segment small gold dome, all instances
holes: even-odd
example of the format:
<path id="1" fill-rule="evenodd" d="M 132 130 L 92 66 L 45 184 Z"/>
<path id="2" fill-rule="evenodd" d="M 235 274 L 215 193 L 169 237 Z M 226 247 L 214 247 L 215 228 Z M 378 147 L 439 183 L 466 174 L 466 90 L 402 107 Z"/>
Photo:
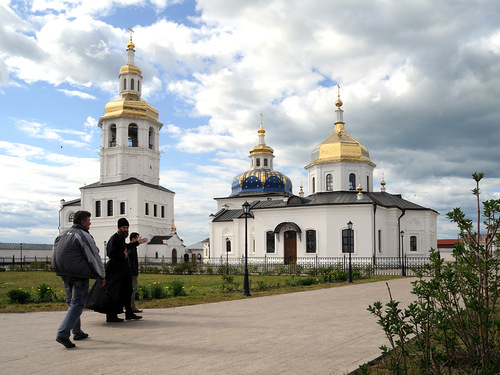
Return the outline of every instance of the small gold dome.
<path id="1" fill-rule="evenodd" d="M 374 166 L 376 165 L 370 160 L 369 152 L 367 148 L 352 137 L 345 131 L 344 123 L 338 121 L 333 132 L 327 139 L 317 146 L 314 149 L 311 155 L 311 162 L 305 167 L 307 168 L 313 165 L 344 161 L 357 162 L 364 162 Z"/>
<path id="2" fill-rule="evenodd" d="M 335 104 L 339 109 L 343 104 L 343 103 L 340 98 L 341 97 L 339 97 L 336 102 Z"/>
<path id="3" fill-rule="evenodd" d="M 135 49 L 135 45 L 131 40 L 127 45 L 127 49 Z"/>
<path id="4" fill-rule="evenodd" d="M 158 118 L 159 114 L 157 109 L 142 99 L 137 100 L 137 96 L 129 93 L 119 97 L 107 103 L 105 107 L 104 114 L 101 118 L 101 120 L 111 118 L 122 117 L 127 117 L 147 119 L 159 123 Z"/>

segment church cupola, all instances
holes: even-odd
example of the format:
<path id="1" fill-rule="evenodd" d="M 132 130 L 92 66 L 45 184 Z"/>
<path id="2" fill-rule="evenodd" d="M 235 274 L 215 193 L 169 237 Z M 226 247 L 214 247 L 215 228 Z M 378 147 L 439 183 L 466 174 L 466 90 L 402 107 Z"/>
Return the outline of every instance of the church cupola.
<path id="1" fill-rule="evenodd" d="M 347 133 L 345 127 L 342 108 L 343 103 L 340 97 L 340 86 L 336 85 L 339 87 L 338 98 L 334 105 L 338 108 L 335 110 L 336 118 L 334 130 L 330 136 L 324 141 L 314 148 L 311 155 L 311 162 L 304 168 L 308 171 L 309 181 L 309 191 L 313 194 L 317 192 L 337 191 L 344 190 L 356 190 L 356 182 L 359 178 L 366 182 L 367 191 L 371 191 L 373 186 L 372 173 L 375 165 L 370 159 L 369 152 L 367 148 Z"/>
<path id="2" fill-rule="evenodd" d="M 271 192 L 278 193 L 282 193 L 286 195 L 292 195 L 292 184 L 290 179 L 285 175 L 280 172 L 273 170 L 274 150 L 265 144 L 265 131 L 263 127 L 262 120 L 263 116 L 261 112 L 261 118 L 260 127 L 258 130 L 258 144 L 249 150 L 250 165 L 250 169 L 234 178 L 232 184 L 232 191 L 231 196 L 238 195 L 244 193 L 267 193 Z"/>
<path id="3" fill-rule="evenodd" d="M 130 27 L 130 39 L 126 50 L 128 63 L 120 68 L 119 77 L 119 96 L 106 104 L 103 115 L 99 120 L 99 126 L 102 130 L 101 135 L 101 172 L 100 183 L 118 182 L 133 177 L 150 184 L 159 185 L 159 165 L 160 161 L 159 142 L 159 133 L 163 124 L 158 121 L 158 110 L 141 98 L 142 86 L 142 71 L 134 64 L 135 46 L 132 40 L 133 31 Z"/>

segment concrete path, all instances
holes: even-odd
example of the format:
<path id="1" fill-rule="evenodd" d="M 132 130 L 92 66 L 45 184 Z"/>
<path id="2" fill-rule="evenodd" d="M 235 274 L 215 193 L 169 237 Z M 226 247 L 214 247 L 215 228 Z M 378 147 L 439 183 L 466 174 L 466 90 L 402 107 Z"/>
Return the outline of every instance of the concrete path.
<path id="1" fill-rule="evenodd" d="M 8 314 L 0 314 L 0 374 L 62 374 L 67 375 L 90 374 L 232 374 L 261 374 L 265 375 L 284 374 L 345 374 L 381 354 L 379 347 L 387 342 L 383 331 L 376 323 L 376 318 L 367 311 L 367 306 L 378 300 L 386 303 L 389 299 L 386 282 L 356 284 L 335 288 L 177 308 L 144 310 L 142 320 L 119 323 L 105 323 L 105 316 L 91 311 L 83 311 L 82 327 L 90 336 L 87 340 L 75 341 L 77 348 L 67 349 L 55 341 L 56 331 L 66 312 L 51 312 Z M 410 282 L 415 278 L 407 278 L 388 281 L 393 297 L 405 306 L 413 299 Z"/>

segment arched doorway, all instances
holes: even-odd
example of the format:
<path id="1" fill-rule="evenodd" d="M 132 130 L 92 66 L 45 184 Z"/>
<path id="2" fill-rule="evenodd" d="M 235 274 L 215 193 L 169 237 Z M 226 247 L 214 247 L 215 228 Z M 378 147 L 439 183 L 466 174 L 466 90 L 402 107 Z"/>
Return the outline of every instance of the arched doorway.
<path id="1" fill-rule="evenodd" d="M 284 264 L 297 264 L 297 233 L 294 231 L 284 231 Z"/>
<path id="2" fill-rule="evenodd" d="M 177 262 L 177 251 L 178 250 L 174 249 L 172 251 L 172 264 L 176 264 Z"/>

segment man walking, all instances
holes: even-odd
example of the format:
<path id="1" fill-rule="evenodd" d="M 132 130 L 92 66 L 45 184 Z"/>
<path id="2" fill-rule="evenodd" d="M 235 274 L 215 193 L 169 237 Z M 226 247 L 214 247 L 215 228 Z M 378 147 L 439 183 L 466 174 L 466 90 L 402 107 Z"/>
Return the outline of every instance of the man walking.
<path id="1" fill-rule="evenodd" d="M 118 317 L 117 314 L 122 312 L 125 306 L 125 320 L 137 320 L 143 317 L 135 314 L 132 310 L 131 302 L 132 288 L 132 274 L 128 262 L 128 254 L 127 250 L 135 247 L 147 241 L 147 239 L 139 237 L 137 241 L 127 244 L 126 245 L 125 240 L 128 236 L 129 224 L 128 220 L 121 217 L 118 221 L 118 229 L 116 233 L 111 236 L 107 244 L 107 254 L 109 258 L 106 268 L 106 278 L 109 284 L 108 294 L 113 294 L 114 306 L 108 310 L 106 317 L 106 321 L 110 323 L 123 322 L 123 319 Z"/>
<path id="2" fill-rule="evenodd" d="M 76 346 L 70 339 L 70 332 L 73 331 L 73 340 L 81 340 L 87 338 L 88 334 L 82 331 L 80 317 L 86 303 L 89 287 L 89 279 L 99 279 L 101 287 L 106 284 L 104 267 L 94 240 L 89 231 L 91 223 L 91 214 L 87 211 L 77 211 L 74 215 L 73 226 L 56 237 L 53 247 L 52 258 L 52 269 L 61 277 L 64 285 L 68 310 L 57 332 L 56 341 L 68 348 L 72 348 Z"/>

